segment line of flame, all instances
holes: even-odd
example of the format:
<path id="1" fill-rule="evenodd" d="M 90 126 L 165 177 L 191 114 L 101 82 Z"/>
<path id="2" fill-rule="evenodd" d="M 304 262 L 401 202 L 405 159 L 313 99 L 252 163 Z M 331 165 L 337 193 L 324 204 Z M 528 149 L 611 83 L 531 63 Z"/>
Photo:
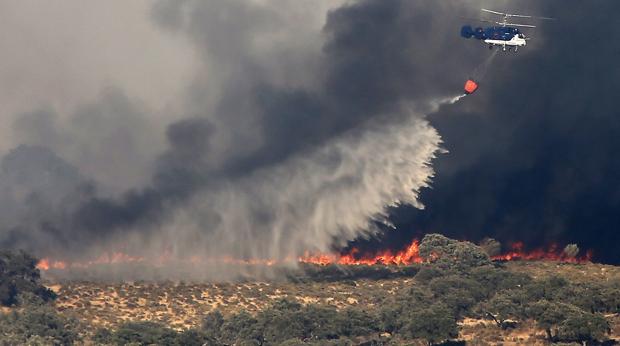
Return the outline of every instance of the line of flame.
<path id="1" fill-rule="evenodd" d="M 506 253 L 497 256 L 493 256 L 492 259 L 498 261 L 513 261 L 517 260 L 526 261 L 544 260 L 551 261 L 555 261 L 567 263 L 583 263 L 590 262 L 592 258 L 592 251 L 587 251 L 585 255 L 578 257 L 570 257 L 555 244 L 551 244 L 547 249 L 540 248 L 528 251 L 524 251 L 524 244 L 521 242 L 516 242 L 510 245 L 510 250 Z"/>
<path id="2" fill-rule="evenodd" d="M 354 248 L 343 254 L 313 254 L 309 252 L 296 259 L 300 263 L 323 265 L 337 264 L 342 265 L 406 265 L 423 262 L 423 258 L 419 254 L 419 241 L 415 240 L 403 250 L 396 252 L 389 250 L 381 251 L 375 254 L 361 254 L 358 249 Z M 155 260 L 148 262 L 146 258 L 132 256 L 119 252 L 114 252 L 110 254 L 105 253 L 94 260 L 83 262 L 67 262 L 45 258 L 40 260 L 37 265 L 38 270 L 46 271 L 53 269 L 62 270 L 70 268 L 87 268 L 94 265 L 132 263 L 150 263 L 156 266 L 161 266 L 173 259 L 170 253 L 165 253 Z M 580 263 L 589 262 L 592 257 L 590 250 L 583 257 L 569 257 L 556 245 L 552 245 L 547 249 L 537 249 L 525 252 L 523 242 L 516 242 L 510 246 L 510 251 L 491 258 L 496 261 L 533 260 L 544 260 L 571 263 Z M 198 256 L 193 256 L 187 261 L 192 264 L 209 263 L 216 263 L 240 265 L 253 265 L 270 266 L 295 261 L 292 257 L 282 261 L 270 259 L 239 259 L 231 257 L 213 258 L 206 258 Z"/>

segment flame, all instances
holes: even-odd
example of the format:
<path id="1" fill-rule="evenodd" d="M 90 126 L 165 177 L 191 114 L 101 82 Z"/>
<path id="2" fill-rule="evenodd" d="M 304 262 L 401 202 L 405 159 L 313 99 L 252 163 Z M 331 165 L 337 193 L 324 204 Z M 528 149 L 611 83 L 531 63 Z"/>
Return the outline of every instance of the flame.
<path id="1" fill-rule="evenodd" d="M 418 240 L 414 240 L 407 248 L 398 252 L 394 253 L 390 250 L 385 250 L 373 255 L 359 255 L 359 249 L 355 248 L 351 249 L 348 253 L 337 255 L 320 254 L 316 255 L 307 254 L 299 258 L 299 262 L 312 264 L 323 265 L 335 264 L 344 265 L 373 265 L 377 264 L 390 265 L 406 265 L 414 263 L 420 263 L 424 260 L 419 256 L 419 244 Z"/>
<path id="2" fill-rule="evenodd" d="M 61 261 L 53 261 L 46 258 L 44 258 L 37 263 L 36 268 L 43 271 L 46 271 L 52 268 L 54 269 L 58 269 L 63 270 L 67 268 L 67 264 L 65 262 Z"/>
<path id="3" fill-rule="evenodd" d="M 525 251 L 523 242 L 516 242 L 510 245 L 510 250 L 506 253 L 492 257 L 493 260 L 500 261 L 513 261 L 517 260 L 526 261 L 544 260 L 549 261 L 555 261 L 567 263 L 581 263 L 590 262 L 592 257 L 591 251 L 587 251 L 585 255 L 578 257 L 570 257 L 555 244 L 551 244 L 548 249 L 544 249 L 540 248 L 529 251 Z"/>
<path id="4" fill-rule="evenodd" d="M 101 264 L 115 264 L 128 263 L 143 262 L 145 258 L 132 256 L 119 252 L 114 252 L 112 253 L 103 253 L 97 258 L 93 260 L 82 262 L 68 262 L 57 260 L 53 260 L 48 258 L 44 258 L 38 261 L 36 268 L 43 271 L 47 271 L 51 269 L 57 269 L 62 270 L 70 268 L 87 268 L 94 265 Z"/>
<path id="5" fill-rule="evenodd" d="M 297 262 L 324 266 L 333 264 L 344 265 L 406 265 L 423 262 L 423 258 L 419 254 L 419 240 L 413 240 L 406 248 L 400 251 L 385 250 L 370 254 L 362 254 L 358 248 L 353 248 L 344 253 L 338 254 L 313 253 L 307 252 L 302 256 L 296 259 Z M 70 268 L 80 268 L 84 269 L 96 265 L 138 263 L 148 263 L 155 266 L 162 266 L 175 260 L 170 251 L 164 251 L 157 259 L 149 260 L 143 257 L 133 256 L 120 252 L 104 253 L 94 260 L 83 262 L 68 262 L 44 258 L 40 260 L 36 266 L 39 270 L 46 271 L 53 269 L 63 270 Z M 590 251 L 580 257 L 570 257 L 555 244 L 546 249 L 541 248 L 530 251 L 525 251 L 523 242 L 517 242 L 510 245 L 510 250 L 503 254 L 491 257 L 495 261 L 533 261 L 538 260 L 555 261 L 567 263 L 584 263 L 591 261 L 592 255 Z M 261 266 L 272 266 L 295 261 L 294 257 L 280 261 L 269 259 L 242 259 L 230 257 L 216 258 L 208 258 L 200 256 L 192 256 L 187 259 L 179 261 L 195 265 L 207 263 Z"/>
<path id="6" fill-rule="evenodd" d="M 50 269 L 49 262 L 50 261 L 46 258 L 43 258 L 37 263 L 36 268 L 43 271 L 46 271 Z"/>

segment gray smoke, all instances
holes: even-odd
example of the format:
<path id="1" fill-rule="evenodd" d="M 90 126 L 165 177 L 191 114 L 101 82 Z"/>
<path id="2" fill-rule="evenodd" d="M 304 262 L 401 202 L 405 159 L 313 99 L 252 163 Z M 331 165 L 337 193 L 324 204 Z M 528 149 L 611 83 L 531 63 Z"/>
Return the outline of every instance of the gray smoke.
<path id="1" fill-rule="evenodd" d="M 151 257 L 165 251 L 178 258 L 187 256 L 284 259 L 299 256 L 305 251 L 327 251 L 346 242 L 376 232 L 373 221 L 384 221 L 385 207 L 401 203 L 422 207 L 416 199 L 420 188 L 428 185 L 433 172 L 429 164 L 439 150 L 440 136 L 423 118 L 443 105 L 458 100 L 447 96 L 457 94 L 471 66 L 462 63 L 484 56 L 477 48 L 466 48 L 461 56 L 451 54 L 458 39 L 458 29 L 443 24 L 466 6 L 415 1 L 358 1 L 327 11 L 332 2 L 288 0 L 260 1 L 222 0 L 200 1 L 160 1 L 153 5 L 150 15 L 165 35 L 190 42 L 198 61 L 179 107 L 156 109 L 128 96 L 122 89 L 106 89 L 99 99 L 60 115 L 51 106 L 21 114 L 14 125 L 14 136 L 21 145 L 3 157 L 1 189 L 7 193 L 1 203 L 6 211 L 0 229 L 0 246 L 22 247 L 41 255 L 86 258 L 102 251 L 123 251 Z M 177 109 L 177 114 L 160 114 Z"/>

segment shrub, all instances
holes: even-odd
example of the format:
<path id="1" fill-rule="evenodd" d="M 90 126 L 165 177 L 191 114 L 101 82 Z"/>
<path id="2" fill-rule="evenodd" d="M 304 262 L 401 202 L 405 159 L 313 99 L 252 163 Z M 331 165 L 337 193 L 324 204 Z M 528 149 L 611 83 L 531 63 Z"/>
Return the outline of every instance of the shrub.
<path id="1" fill-rule="evenodd" d="M 175 344 L 177 335 L 176 331 L 154 322 L 129 322 L 122 325 L 112 334 L 111 343 L 119 345 L 125 345 L 129 343 L 137 343 L 141 345 L 160 344 L 170 345 Z"/>
<path id="2" fill-rule="evenodd" d="M 175 341 L 177 345 L 182 346 L 213 346 L 217 345 L 215 338 L 211 338 L 205 333 L 199 330 L 191 329 L 178 333 Z"/>
<path id="3" fill-rule="evenodd" d="M 207 335 L 212 338 L 217 339 L 221 337 L 221 330 L 224 323 L 224 318 L 219 310 L 214 310 L 216 311 L 209 312 L 206 316 L 202 324 L 201 330 Z"/>
<path id="4" fill-rule="evenodd" d="M 456 320 L 453 316 L 451 310 L 443 304 L 436 304 L 428 308 L 420 310 L 414 314 L 402 330 L 404 336 L 414 338 L 426 339 L 429 345 L 445 341 L 458 336 L 458 330 Z"/>
<path id="5" fill-rule="evenodd" d="M 491 297 L 498 292 L 514 289 L 519 289 L 532 282 L 532 278 L 528 275 L 523 273 L 516 273 L 505 270 L 504 268 L 492 266 L 484 266 L 480 267 L 474 268 L 468 273 L 468 277 L 480 284 L 485 296 Z"/>
<path id="6" fill-rule="evenodd" d="M 466 271 L 472 268 L 490 264 L 492 263 L 488 255 L 478 246 L 469 242 L 462 242 L 448 238 L 442 235 L 436 234 L 426 234 L 419 246 L 419 250 L 420 256 L 435 266 L 440 268 L 461 271 Z"/>
<path id="7" fill-rule="evenodd" d="M 50 306 L 31 306 L 21 312 L 16 311 L 6 315 L 0 314 L 0 335 L 2 335 L 4 340 L 13 340 L 7 344 L 33 344 L 37 340 L 42 341 L 48 341 L 52 344 L 63 345 L 73 344 L 78 338 L 77 333 L 73 330 L 77 322 L 60 316 Z"/>
<path id="8" fill-rule="evenodd" d="M 421 268 L 415 276 L 416 281 L 422 283 L 426 283 L 430 282 L 434 278 L 440 277 L 451 274 L 451 272 L 447 270 L 443 270 L 439 268 L 432 266 L 426 266 Z"/>
<path id="9" fill-rule="evenodd" d="M 365 336 L 373 333 L 379 331 L 379 323 L 375 317 L 360 309 L 352 308 L 348 308 L 336 314 L 335 324 L 338 338 L 340 336 L 352 337 L 357 336 Z"/>
<path id="10" fill-rule="evenodd" d="M 528 301 L 535 302 L 541 300 L 553 301 L 558 300 L 560 301 L 566 297 L 562 296 L 566 289 L 570 287 L 568 281 L 562 277 L 552 276 L 542 280 L 533 281 L 524 286 L 524 292 Z"/>
<path id="11" fill-rule="evenodd" d="M 262 332 L 259 328 L 258 321 L 246 312 L 241 312 L 230 317 L 222 324 L 221 333 L 221 340 L 229 344 L 242 341 L 263 341 Z"/>
<path id="12" fill-rule="evenodd" d="M 491 257 L 496 256 L 501 254 L 501 243 L 498 241 L 494 239 L 490 238 L 486 238 L 481 241 L 479 245 L 482 250 L 489 256 Z"/>
<path id="13" fill-rule="evenodd" d="M 582 342 L 604 340 L 610 331 L 610 326 L 606 319 L 602 315 L 584 312 L 569 315 L 559 326 L 558 339 L 562 341 L 571 341 Z"/>
<path id="14" fill-rule="evenodd" d="M 560 325 L 571 316 L 579 315 L 583 313 L 583 311 L 573 305 L 562 303 L 552 302 L 545 300 L 541 300 L 530 305 L 527 314 L 537 322 L 538 326 L 546 332 L 549 341 L 557 341 L 557 331 Z"/>
<path id="15" fill-rule="evenodd" d="M 436 301 L 440 301 L 446 304 L 452 310 L 455 317 L 462 317 L 478 302 L 486 297 L 480 284 L 473 280 L 468 278 L 456 275 L 434 278 L 429 284 L 429 288 L 433 292 Z"/>
<path id="16" fill-rule="evenodd" d="M 0 305 L 8 306 L 15 305 L 19 294 L 28 292 L 38 296 L 45 301 L 53 300 L 56 296 L 52 291 L 44 287 L 40 282 L 40 273 L 36 266 L 38 260 L 23 251 L 14 252 L 10 251 L 0 251 Z"/>
<path id="17" fill-rule="evenodd" d="M 496 322 L 499 327 L 503 328 L 507 326 L 506 321 L 509 320 L 521 320 L 526 318 L 527 303 L 523 301 L 523 293 L 516 290 L 507 290 L 509 291 L 499 292 L 493 297 L 491 299 L 480 304 L 479 309 L 484 316 L 491 317 Z"/>
<path id="18" fill-rule="evenodd" d="M 562 291 L 558 293 L 558 298 L 568 302 L 579 307 L 584 310 L 593 313 L 597 312 L 614 313 L 620 312 L 620 286 L 616 283 L 597 283 L 590 282 L 586 283 L 576 284 L 565 286 Z"/>
<path id="19" fill-rule="evenodd" d="M 385 302 L 379 312 L 380 325 L 383 330 L 391 333 L 400 331 L 409 320 L 412 314 L 425 307 L 435 304 L 433 293 L 426 287 L 421 287 L 416 285 L 398 292 L 396 296 Z"/>

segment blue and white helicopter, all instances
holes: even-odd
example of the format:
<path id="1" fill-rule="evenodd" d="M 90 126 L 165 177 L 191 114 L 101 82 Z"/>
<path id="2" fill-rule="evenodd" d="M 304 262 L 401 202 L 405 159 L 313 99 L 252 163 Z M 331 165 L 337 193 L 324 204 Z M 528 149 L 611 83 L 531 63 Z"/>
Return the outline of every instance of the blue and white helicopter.
<path id="1" fill-rule="evenodd" d="M 524 47 L 529 39 L 521 31 L 518 27 L 534 28 L 537 26 L 525 24 L 508 23 L 509 18 L 527 18 L 545 20 L 554 20 L 553 18 L 528 16 L 527 15 L 511 14 L 484 9 L 481 11 L 504 17 L 501 21 L 478 20 L 499 25 L 485 28 L 480 27 L 474 28 L 469 25 L 463 26 L 461 30 L 461 36 L 468 39 L 472 37 L 482 41 L 489 46 L 489 49 L 493 49 L 496 45 L 504 51 L 509 51 L 514 47 L 516 53 L 519 47 Z"/>

